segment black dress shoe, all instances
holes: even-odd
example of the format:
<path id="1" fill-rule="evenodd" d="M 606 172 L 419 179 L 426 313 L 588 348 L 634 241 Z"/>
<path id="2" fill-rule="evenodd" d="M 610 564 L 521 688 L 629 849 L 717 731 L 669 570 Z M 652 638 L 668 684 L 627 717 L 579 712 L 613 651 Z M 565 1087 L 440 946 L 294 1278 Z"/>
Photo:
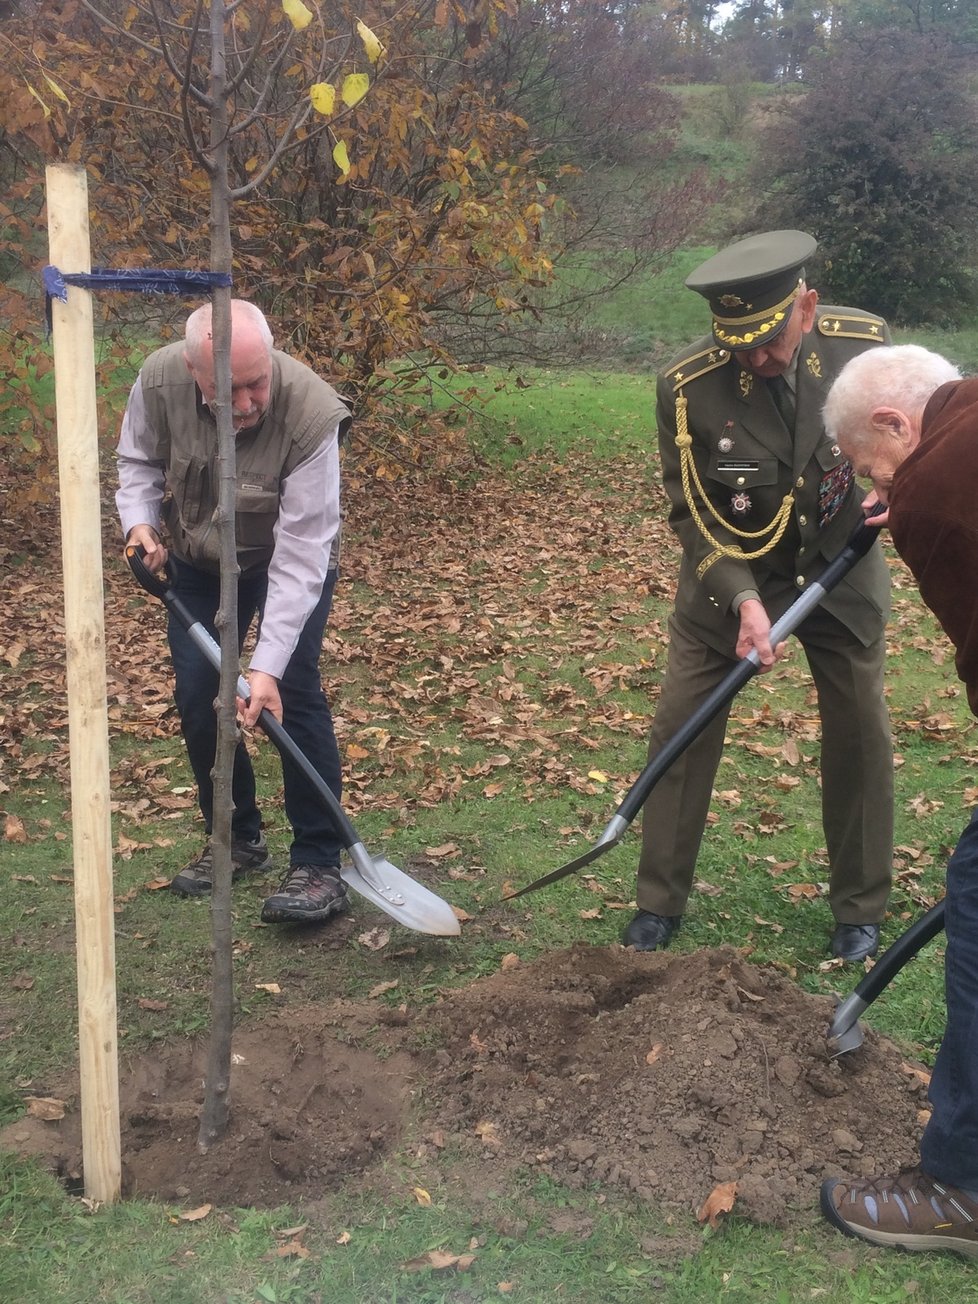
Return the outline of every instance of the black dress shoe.
<path id="1" fill-rule="evenodd" d="M 667 917 L 639 909 L 624 931 L 623 940 L 624 946 L 630 946 L 639 951 L 652 951 L 667 946 L 673 935 L 679 928 L 683 916 Z"/>
<path id="2" fill-rule="evenodd" d="M 837 924 L 832 936 L 830 949 L 832 956 L 848 962 L 857 962 L 877 954 L 880 938 L 880 926 L 875 924 L 860 925 L 846 924 Z"/>

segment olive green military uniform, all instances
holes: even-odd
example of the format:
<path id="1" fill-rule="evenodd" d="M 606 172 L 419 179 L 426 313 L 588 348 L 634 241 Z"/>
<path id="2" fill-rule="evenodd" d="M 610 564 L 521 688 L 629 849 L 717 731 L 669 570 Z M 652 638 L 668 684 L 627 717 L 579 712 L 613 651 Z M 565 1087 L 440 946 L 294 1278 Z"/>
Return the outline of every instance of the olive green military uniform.
<path id="1" fill-rule="evenodd" d="M 890 337 L 882 319 L 856 309 L 819 306 L 813 329 L 803 337 L 793 365 L 795 415 L 783 416 L 768 382 L 747 370 L 733 353 L 708 336 L 684 351 L 660 375 L 657 390 L 657 417 L 664 486 L 671 502 L 670 522 L 683 547 L 675 606 L 670 622 L 669 662 L 650 738 L 650 757 L 659 751 L 730 668 L 739 631 L 739 600 L 759 596 L 773 623 L 842 548 L 862 516 L 862 492 L 841 452 L 824 437 L 820 411 L 832 380 L 850 357 Z M 830 904 L 838 924 L 864 924 L 882 919 L 892 872 L 892 744 L 883 695 L 884 628 L 889 608 L 889 577 L 882 549 L 874 547 L 797 630 L 815 682 L 820 712 L 823 825 L 831 865 Z M 727 712 L 722 710 L 655 787 L 645 807 L 636 903 L 641 909 L 663 916 L 682 916 L 692 882 L 724 739 Z M 780 526 L 784 530 L 773 548 L 751 561 L 723 554 L 731 546 L 748 553 L 765 547 Z M 685 458 L 676 442 L 678 426 L 690 437 Z M 729 332 L 737 349 L 747 347 L 734 326 L 717 327 Z M 695 520 L 690 501 L 711 535 L 709 541 Z"/>

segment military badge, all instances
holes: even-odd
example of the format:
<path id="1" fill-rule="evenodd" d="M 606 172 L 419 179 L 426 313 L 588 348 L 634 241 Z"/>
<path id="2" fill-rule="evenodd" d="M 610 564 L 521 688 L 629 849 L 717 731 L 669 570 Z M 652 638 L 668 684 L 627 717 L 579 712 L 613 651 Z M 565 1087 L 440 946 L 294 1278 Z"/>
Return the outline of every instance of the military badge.
<path id="1" fill-rule="evenodd" d="M 740 491 L 732 495 L 731 502 L 731 508 L 734 514 L 738 516 L 744 516 L 751 510 L 752 504 L 749 496 L 746 492 Z"/>
<path id="2" fill-rule="evenodd" d="M 751 394 L 753 386 L 754 378 L 753 374 L 745 370 L 741 370 L 738 380 L 740 393 L 743 398 L 747 398 Z"/>
<path id="3" fill-rule="evenodd" d="M 822 478 L 818 487 L 818 524 L 820 528 L 828 524 L 835 516 L 850 492 L 854 479 L 854 472 L 850 462 L 842 461 Z"/>
<path id="4" fill-rule="evenodd" d="M 743 300 L 739 297 L 733 294 L 724 294 L 717 300 L 721 305 L 727 309 L 739 307 L 745 307 L 749 309 L 750 305 L 745 305 Z"/>
<path id="5" fill-rule="evenodd" d="M 806 358 L 806 365 L 810 374 L 817 379 L 821 379 L 823 374 L 820 359 L 814 351 Z"/>

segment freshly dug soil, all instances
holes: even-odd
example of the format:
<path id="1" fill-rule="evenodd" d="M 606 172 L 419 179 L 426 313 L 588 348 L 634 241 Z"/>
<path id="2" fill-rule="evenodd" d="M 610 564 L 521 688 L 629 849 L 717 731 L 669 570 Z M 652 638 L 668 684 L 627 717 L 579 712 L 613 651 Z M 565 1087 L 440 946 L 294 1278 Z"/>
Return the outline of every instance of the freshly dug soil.
<path id="1" fill-rule="evenodd" d="M 313 1199 L 362 1174 L 409 1139 L 433 1138 L 439 1163 L 479 1164 L 487 1183 L 504 1181 L 511 1168 L 530 1166 L 574 1187 L 593 1183 L 665 1205 L 697 1209 L 717 1184 L 736 1182 L 737 1211 L 759 1222 L 787 1225 L 794 1210 L 811 1214 L 823 1175 L 890 1171 L 915 1158 L 926 1101 L 926 1073 L 914 1070 L 892 1044 L 868 1030 L 863 1048 L 842 1058 L 830 1059 L 825 1036 L 832 1014 L 830 999 L 808 995 L 774 969 L 750 965 L 733 949 L 648 954 L 581 944 L 523 966 L 514 957 L 502 970 L 417 1011 L 370 1002 L 284 1008 L 234 1034 L 233 1118 L 228 1138 L 203 1156 L 195 1148 L 207 1048 L 187 1042 L 161 1045 L 122 1072 L 123 1152 L 127 1192 L 196 1204 L 267 1206 Z M 42 1157 L 69 1182 L 81 1171 L 80 1122 L 70 1084 L 45 1084 L 46 1093 L 70 1101 L 62 1121 L 20 1120 L 0 1132 L 0 1147 Z"/>

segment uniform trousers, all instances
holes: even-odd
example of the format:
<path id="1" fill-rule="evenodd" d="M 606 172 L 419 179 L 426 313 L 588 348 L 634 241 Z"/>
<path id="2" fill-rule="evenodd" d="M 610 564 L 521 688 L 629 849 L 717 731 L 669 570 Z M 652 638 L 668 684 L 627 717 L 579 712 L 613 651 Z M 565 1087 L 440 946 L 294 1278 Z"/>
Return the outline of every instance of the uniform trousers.
<path id="1" fill-rule="evenodd" d="M 817 693 L 821 727 L 822 818 L 831 869 L 829 899 L 836 922 L 846 924 L 879 923 L 883 916 L 892 878 L 893 802 L 892 738 L 883 694 L 884 636 L 866 648 L 837 618 L 818 607 L 795 632 L 805 651 Z M 636 901 L 640 909 L 666 916 L 682 916 L 690 892 L 725 736 L 729 707 L 721 711 L 660 779 L 644 806 Z M 669 622 L 670 639 L 667 669 L 650 737 L 649 756 L 654 756 L 736 663 L 706 644 L 673 612 Z"/>

